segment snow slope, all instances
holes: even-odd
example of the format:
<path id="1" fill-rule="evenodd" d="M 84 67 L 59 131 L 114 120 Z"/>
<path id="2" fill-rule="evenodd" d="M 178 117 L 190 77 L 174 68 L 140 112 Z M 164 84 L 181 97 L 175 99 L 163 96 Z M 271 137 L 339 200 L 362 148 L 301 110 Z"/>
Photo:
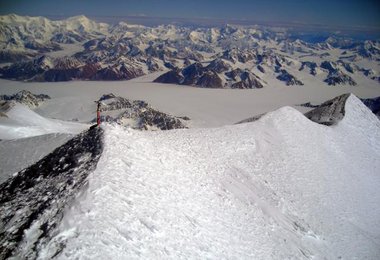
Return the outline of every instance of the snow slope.
<path id="1" fill-rule="evenodd" d="M 59 120 L 51 119 L 41 116 L 26 106 L 22 104 L 18 103 L 10 103 L 8 108 L 1 112 L 7 115 L 0 117 L 0 139 L 9 139 L 22 138 L 41 135 L 52 133 L 62 133 L 77 134 L 89 127 L 89 125 L 63 121 Z"/>
<path id="2" fill-rule="evenodd" d="M 89 177 L 89 185 L 66 211 L 58 233 L 39 255 L 41 259 L 48 258 L 56 254 L 61 243 L 67 243 L 58 259 L 183 259 L 194 258 L 237 259 L 380 259 L 380 209 L 378 205 L 380 198 L 380 161 L 380 121 L 352 94 L 346 102 L 345 117 L 336 125 L 330 127 L 313 123 L 293 108 L 285 107 L 264 116 L 256 122 L 218 128 L 181 130 L 161 132 L 140 132 L 109 125 L 105 125 L 104 150 L 96 169 Z"/>
<path id="3" fill-rule="evenodd" d="M 18 172 L 38 161 L 51 152 L 56 148 L 60 146 L 73 137 L 74 135 L 71 134 L 55 133 L 50 134 L 10 140 L 4 140 L 0 141 L 0 184 L 13 174 Z"/>

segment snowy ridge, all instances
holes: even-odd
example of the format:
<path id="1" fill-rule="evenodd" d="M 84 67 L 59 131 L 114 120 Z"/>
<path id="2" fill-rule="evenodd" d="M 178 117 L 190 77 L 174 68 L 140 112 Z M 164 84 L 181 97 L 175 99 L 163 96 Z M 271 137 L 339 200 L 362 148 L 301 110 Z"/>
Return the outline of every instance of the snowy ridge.
<path id="1" fill-rule="evenodd" d="M 344 118 L 335 126 L 329 127 L 312 122 L 299 112 L 289 107 L 285 107 L 264 116 L 256 122 L 213 129 L 176 130 L 164 132 L 139 132 L 109 125 L 104 126 L 104 151 L 94 172 L 90 174 L 88 188 L 65 213 L 59 228 L 59 232 L 40 253 L 40 258 L 48 258 L 58 253 L 56 245 L 63 241 L 67 245 L 58 256 L 59 259 L 86 258 L 176 258 L 303 259 L 363 258 L 375 259 L 380 255 L 379 202 L 380 168 L 378 158 L 380 154 L 380 121 L 353 95 L 347 98 Z"/>

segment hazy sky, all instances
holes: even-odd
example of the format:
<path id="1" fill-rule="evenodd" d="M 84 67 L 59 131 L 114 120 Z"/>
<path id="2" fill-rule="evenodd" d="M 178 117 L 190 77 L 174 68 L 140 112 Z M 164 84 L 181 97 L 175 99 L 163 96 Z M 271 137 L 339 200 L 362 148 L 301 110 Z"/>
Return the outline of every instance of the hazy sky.
<path id="1" fill-rule="evenodd" d="M 198 18 L 239 19 L 268 22 L 306 23 L 354 27 L 360 26 L 369 27 L 380 27 L 380 0 L 276 0 L 0 0 L 0 14 L 14 13 L 22 15 L 57 15 L 70 16 L 82 14 L 89 16 L 122 16 L 141 15 L 159 17 Z"/>

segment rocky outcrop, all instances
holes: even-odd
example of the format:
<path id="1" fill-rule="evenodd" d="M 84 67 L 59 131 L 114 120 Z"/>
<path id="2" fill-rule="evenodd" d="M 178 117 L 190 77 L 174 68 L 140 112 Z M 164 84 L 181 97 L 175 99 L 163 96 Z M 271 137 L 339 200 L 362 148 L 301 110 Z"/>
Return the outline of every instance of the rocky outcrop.
<path id="1" fill-rule="evenodd" d="M 265 70 L 261 65 L 257 65 L 257 68 L 260 72 L 265 74 Z"/>
<path id="2" fill-rule="evenodd" d="M 2 95 L 0 96 L 0 100 L 7 101 L 15 101 L 23 104 L 28 106 L 33 109 L 33 108 L 37 107 L 46 100 L 51 98 L 47 95 L 43 94 L 39 94 L 37 95 L 30 92 L 30 91 L 23 90 L 11 95 Z"/>
<path id="3" fill-rule="evenodd" d="M 327 125 L 333 125 L 339 122 L 344 117 L 345 113 L 345 104 L 350 94 L 344 94 L 333 99 L 326 101 L 316 108 L 306 113 L 305 116 L 311 120 L 317 123 Z"/>
<path id="4" fill-rule="evenodd" d="M 221 73 L 230 70 L 232 67 L 228 63 L 219 58 L 217 58 L 210 62 L 210 63 L 206 68 L 213 71 L 217 73 Z"/>
<path id="5" fill-rule="evenodd" d="M 206 70 L 198 80 L 195 85 L 200 87 L 213 88 L 223 88 L 223 82 L 221 78 L 219 77 L 217 73 L 211 70 Z"/>
<path id="6" fill-rule="evenodd" d="M 299 71 L 303 71 L 304 69 L 308 68 L 311 75 L 315 76 L 317 73 L 316 68 L 317 70 L 318 65 L 314 62 L 313 62 L 305 61 L 307 62 L 302 62 Z"/>
<path id="7" fill-rule="evenodd" d="M 380 96 L 378 97 L 365 99 L 361 99 L 361 101 L 379 118 L 380 118 Z"/>
<path id="8" fill-rule="evenodd" d="M 175 69 L 167 72 L 163 74 L 154 80 L 153 82 L 159 83 L 176 84 L 180 84 L 183 82 L 184 78 L 181 74 L 180 70 L 179 69 Z"/>
<path id="9" fill-rule="evenodd" d="M 182 74 L 184 78 L 183 83 L 185 85 L 196 85 L 196 84 L 198 80 L 203 74 L 205 71 L 205 69 L 201 63 L 197 62 L 194 63 L 186 67 L 182 70 Z"/>
<path id="10" fill-rule="evenodd" d="M 180 128 L 186 128 L 186 125 L 182 122 L 183 118 L 180 119 L 151 108 L 148 103 L 138 100 L 131 100 L 117 96 L 111 93 L 102 96 L 99 100 L 101 104 L 100 109 L 102 112 L 101 121 L 112 122 L 125 126 L 141 130 L 168 130 Z M 117 116 L 108 114 L 107 111 L 115 111 L 117 110 L 121 110 Z M 93 122 L 95 122 L 94 118 Z"/>
<path id="11" fill-rule="evenodd" d="M 232 84 L 231 88 L 235 89 L 236 88 L 240 89 L 244 89 L 263 88 L 264 87 L 262 83 L 260 82 L 260 78 L 256 75 L 251 72 L 247 71 L 237 70 L 235 70 L 230 73 L 226 74 L 228 77 L 228 75 L 237 82 Z"/>
<path id="12" fill-rule="evenodd" d="M 266 114 L 267 113 L 262 113 L 264 114 L 260 114 L 246 119 L 240 121 L 234 124 L 241 124 L 246 123 L 253 122 L 258 120 Z"/>
<path id="13" fill-rule="evenodd" d="M 324 81 L 329 85 L 335 86 L 336 85 L 347 85 L 356 86 L 357 84 L 351 77 L 344 73 L 339 70 L 336 71 L 331 73 L 330 73 Z"/>
<path id="14" fill-rule="evenodd" d="M 354 86 L 358 84 L 348 75 L 343 72 L 342 73 L 341 67 L 343 67 L 348 71 L 352 73 L 354 72 L 352 67 L 348 64 L 343 62 L 337 63 L 329 61 L 325 61 L 321 63 L 321 68 L 322 68 L 328 71 L 328 75 L 326 79 L 323 81 L 325 82 L 329 85 L 335 86 L 336 85 L 349 85 Z"/>
<path id="15" fill-rule="evenodd" d="M 276 77 L 278 80 L 283 81 L 285 82 L 287 86 L 298 85 L 304 85 L 302 81 L 299 80 L 294 76 L 286 71 L 287 70 L 281 69 L 280 71 L 280 75 Z"/>
<path id="16" fill-rule="evenodd" d="M 347 99 L 350 94 L 345 94 L 341 96 L 325 102 L 320 105 L 314 105 L 309 102 L 298 105 L 310 108 L 316 108 L 316 110 L 309 111 L 307 114 L 307 118 L 313 116 L 313 121 L 317 122 L 321 121 L 323 124 L 330 124 L 328 123 L 324 123 L 325 121 L 329 122 L 330 120 L 323 119 L 322 121 L 317 118 L 316 114 L 323 114 L 322 118 L 327 116 L 324 114 L 331 114 L 335 113 L 337 115 L 333 116 L 339 121 L 344 113 L 344 109 L 342 107 L 343 102 Z M 374 98 L 360 99 L 376 116 L 380 117 L 380 97 L 376 97 Z"/>

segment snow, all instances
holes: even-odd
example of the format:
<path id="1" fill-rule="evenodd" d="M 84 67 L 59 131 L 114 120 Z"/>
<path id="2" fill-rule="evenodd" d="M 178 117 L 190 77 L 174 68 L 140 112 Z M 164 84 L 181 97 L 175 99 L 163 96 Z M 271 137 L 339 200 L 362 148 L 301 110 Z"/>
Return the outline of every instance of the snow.
<path id="1" fill-rule="evenodd" d="M 378 159 L 380 154 L 380 121 L 353 94 L 347 99 L 346 114 L 343 120 L 335 126 L 329 127 L 313 123 L 292 107 L 284 107 L 266 115 L 256 122 L 217 128 L 146 132 L 140 132 L 123 128 L 119 126 L 105 125 L 104 150 L 96 169 L 89 177 L 89 184 L 66 211 L 57 235 L 40 254 L 40 259 L 49 258 L 54 254 L 58 244 L 65 240 L 67 244 L 57 259 L 176 259 L 180 258 L 245 259 L 378 259 L 380 255 L 380 209 L 377 204 L 380 199 L 380 164 Z"/>
<path id="2" fill-rule="evenodd" d="M 60 133 L 77 134 L 89 127 L 89 125 L 46 118 L 40 115 L 33 111 L 28 107 L 24 105 L 19 103 L 15 103 L 13 107 L 6 111 L 6 117 L 0 117 L 0 139 L 11 139 L 22 138 L 41 135 L 52 133 Z"/>

